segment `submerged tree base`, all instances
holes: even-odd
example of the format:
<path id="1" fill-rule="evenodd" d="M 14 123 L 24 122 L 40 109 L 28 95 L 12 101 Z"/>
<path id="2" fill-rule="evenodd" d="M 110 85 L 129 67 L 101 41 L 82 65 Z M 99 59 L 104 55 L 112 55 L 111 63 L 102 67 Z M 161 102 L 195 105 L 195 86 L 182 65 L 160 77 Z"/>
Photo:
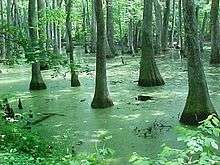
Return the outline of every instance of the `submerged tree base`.
<path id="1" fill-rule="evenodd" d="M 44 82 L 34 83 L 31 82 L 30 85 L 29 89 L 32 90 L 42 90 L 47 89 L 46 84 Z"/>
<path id="2" fill-rule="evenodd" d="M 71 83 L 71 87 L 79 87 L 81 85 L 78 79 L 76 80 L 72 80 Z"/>
<path id="3" fill-rule="evenodd" d="M 146 87 L 161 86 L 165 84 L 164 80 L 161 78 L 155 78 L 150 80 L 146 79 L 139 79 L 138 84 L 138 86 Z"/>
<path id="4" fill-rule="evenodd" d="M 79 79 L 78 80 L 78 75 L 76 71 L 74 71 L 74 68 L 71 72 L 71 87 L 79 87 L 81 85 Z"/>
<path id="5" fill-rule="evenodd" d="M 180 122 L 183 124 L 195 126 L 202 124 L 200 122 L 208 118 L 208 116 L 215 114 L 217 117 L 217 114 L 209 112 L 205 112 L 203 111 L 201 112 L 183 112 L 182 116 L 181 114 Z"/>
<path id="6" fill-rule="evenodd" d="M 94 98 L 91 104 L 91 107 L 95 109 L 98 109 L 101 108 L 99 109 L 106 108 L 114 106 L 113 101 L 108 97 L 104 97 L 106 98 Z"/>
<path id="7" fill-rule="evenodd" d="M 217 65 L 219 65 L 220 63 L 220 59 L 210 59 L 210 64 Z"/>

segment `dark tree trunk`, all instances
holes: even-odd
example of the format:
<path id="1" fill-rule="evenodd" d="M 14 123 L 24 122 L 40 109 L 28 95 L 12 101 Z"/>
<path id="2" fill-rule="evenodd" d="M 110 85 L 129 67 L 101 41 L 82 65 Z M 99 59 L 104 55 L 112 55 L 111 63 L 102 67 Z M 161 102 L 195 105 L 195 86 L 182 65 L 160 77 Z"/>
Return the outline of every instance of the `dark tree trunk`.
<path id="1" fill-rule="evenodd" d="M 141 21 L 138 21 L 135 25 L 134 40 L 133 42 L 134 48 L 135 53 L 138 53 L 139 47 L 139 42 L 138 44 L 139 40 L 139 36 L 141 35 L 139 35 L 141 27 Z"/>
<path id="2" fill-rule="evenodd" d="M 179 122 L 189 125 L 195 125 L 199 124 L 199 122 L 205 119 L 211 114 L 216 113 L 210 99 L 204 71 L 202 63 L 200 57 L 199 43 L 198 30 L 196 19 L 194 4 L 194 0 L 183 0 L 184 17 L 185 35 L 185 39 L 186 43 L 185 44 L 187 49 L 188 69 L 188 76 L 189 90 L 185 106 Z"/>
<path id="3" fill-rule="evenodd" d="M 29 30 L 29 34 L 31 45 L 30 49 L 34 52 L 36 49 L 38 43 L 37 26 L 37 15 L 36 4 L 36 0 L 29 0 L 28 13 L 28 20 Z M 46 85 L 43 80 L 40 70 L 40 63 L 38 62 L 34 59 L 34 63 L 32 65 L 32 77 L 29 88 L 31 90 L 39 90 L 46 89 Z"/>
<path id="4" fill-rule="evenodd" d="M 46 85 L 43 80 L 40 70 L 40 63 L 38 62 L 34 62 L 32 65 L 32 78 L 31 80 L 29 89 L 32 90 L 40 90 L 48 88 L 46 86 Z"/>
<path id="5" fill-rule="evenodd" d="M 70 21 L 71 16 L 72 0 L 65 0 L 66 2 L 66 15 L 67 13 L 66 20 L 66 27 L 68 38 L 68 46 L 70 61 L 71 77 L 71 87 L 75 87 L 80 86 L 80 81 L 79 83 L 78 75 L 75 69 L 77 69 L 74 66 L 74 61 L 73 48 L 74 50 L 73 43 L 72 32 L 72 28 L 71 19 Z"/>
<path id="6" fill-rule="evenodd" d="M 205 40 L 205 32 L 207 21 L 208 15 L 207 11 L 206 13 L 205 11 L 203 20 L 202 25 L 200 37 L 200 41 L 202 41 L 200 43 L 201 51 L 204 51 L 203 48 Z"/>
<path id="7" fill-rule="evenodd" d="M 156 24 L 156 32 L 155 36 L 156 34 L 155 43 L 155 53 L 158 54 L 161 52 L 161 39 L 162 23 L 162 11 L 160 3 L 159 4 L 158 0 L 155 0 L 154 3 L 155 18 Z"/>
<path id="8" fill-rule="evenodd" d="M 7 34 L 6 37 L 6 58 L 9 59 L 11 57 L 12 47 L 11 37 L 10 34 Z M 11 19 L 12 21 L 11 16 L 11 10 L 12 0 L 7 0 L 6 12 L 7 20 L 7 26 L 11 26 Z"/>
<path id="9" fill-rule="evenodd" d="M 113 103 L 109 96 L 109 93 L 107 85 L 106 67 L 106 63 L 105 44 L 105 38 L 106 36 L 104 16 L 103 7 L 103 0 L 95 0 L 95 7 L 97 22 L 97 41 L 96 60 L 96 77 L 95 92 L 93 100 L 91 104 L 92 108 L 105 108 L 113 106 Z"/>
<path id="10" fill-rule="evenodd" d="M 161 76 L 157 67 L 156 62 L 154 57 L 153 42 L 152 19 L 152 5 L 153 5 L 151 0 L 144 0 L 144 7 L 143 22 L 142 41 L 142 53 L 140 65 L 140 72 L 138 84 L 140 86 L 147 87 L 164 85 L 165 84 Z"/>
<path id="11" fill-rule="evenodd" d="M 175 8 L 176 10 L 175 2 L 177 1 L 173 0 L 172 3 L 172 19 L 171 34 L 170 41 L 170 45 L 173 49 L 174 36 L 175 22 Z"/>
<path id="12" fill-rule="evenodd" d="M 82 28 L 84 36 L 84 50 L 86 54 L 89 53 L 88 45 L 87 40 L 87 23 L 86 19 L 87 21 L 86 16 L 86 7 L 85 0 L 82 0 L 82 3 L 83 7 L 82 5 L 83 11 L 82 15 L 83 13 L 83 19 L 82 24 L 83 22 L 82 27 L 84 28 Z"/>
<path id="13" fill-rule="evenodd" d="M 134 38 L 133 33 L 134 35 L 133 30 L 133 21 L 130 17 L 128 28 L 128 52 L 129 54 L 134 55 L 135 54 L 133 42 Z"/>
<path id="14" fill-rule="evenodd" d="M 5 59 L 5 35 L 4 34 L 0 34 L 0 59 Z M 3 1 L 0 1 L 0 5 L 1 15 L 1 25 L 3 28 L 4 22 L 4 18 L 3 5 Z"/>
<path id="15" fill-rule="evenodd" d="M 168 38 L 168 29 L 169 23 L 170 7 L 170 0 L 166 0 L 166 5 L 164 9 L 163 23 L 163 27 L 161 37 L 161 47 L 163 51 L 166 51 L 167 50 Z"/>
<path id="16" fill-rule="evenodd" d="M 116 49 L 114 43 L 114 32 L 113 17 L 113 11 L 112 0 L 106 0 L 107 10 L 106 24 L 107 30 L 107 37 L 110 49 L 114 57 L 115 56 L 117 55 Z"/>
<path id="17" fill-rule="evenodd" d="M 182 54 L 181 57 L 184 53 L 184 50 L 183 45 L 184 47 L 183 42 L 182 27 L 182 0 L 179 0 L 179 2 L 178 6 L 179 4 L 178 8 L 179 12 L 178 10 L 179 13 L 179 17 L 178 15 L 179 21 L 179 37 L 178 44 L 180 47 L 180 54 Z"/>
<path id="18" fill-rule="evenodd" d="M 219 15 L 218 17 L 219 9 L 219 0 L 212 0 L 211 8 L 211 12 L 210 16 L 211 15 L 210 19 L 211 25 L 211 56 L 210 63 L 213 64 L 220 64 L 220 51 L 219 40 L 220 42 L 219 37 L 220 37 L 219 32 Z"/>
<path id="19" fill-rule="evenodd" d="M 53 51 L 55 54 L 59 54 L 58 43 L 58 26 L 57 22 L 54 21 L 53 24 Z M 57 0 L 52 0 L 52 7 L 54 10 L 57 9 Z"/>
<path id="20" fill-rule="evenodd" d="M 46 10 L 45 12 L 46 7 L 45 0 L 37 0 L 37 4 L 38 18 L 38 32 L 39 36 L 40 48 L 43 50 L 45 50 L 46 46 L 45 44 L 46 42 L 46 25 L 44 23 L 43 19 L 44 19 L 46 15 Z"/>
<path id="21" fill-rule="evenodd" d="M 95 7 L 95 3 L 94 5 L 95 1 L 94 3 L 95 0 L 92 0 L 91 5 L 92 5 L 92 9 L 91 24 L 91 36 L 90 47 L 90 51 L 91 53 L 95 53 L 96 52 L 97 36 L 97 29 L 96 22 Z"/>

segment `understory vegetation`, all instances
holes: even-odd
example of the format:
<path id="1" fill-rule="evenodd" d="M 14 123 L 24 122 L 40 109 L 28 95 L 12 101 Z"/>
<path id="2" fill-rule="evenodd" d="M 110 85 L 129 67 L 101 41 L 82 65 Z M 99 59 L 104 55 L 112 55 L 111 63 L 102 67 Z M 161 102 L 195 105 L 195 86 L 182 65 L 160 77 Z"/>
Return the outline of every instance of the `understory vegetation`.
<path id="1" fill-rule="evenodd" d="M 21 122 L 17 121 L 7 121 L 1 118 L 0 121 L 0 163 L 5 165 L 16 164 L 28 164 L 45 165 L 56 164 L 71 165 L 69 164 L 101 165 L 110 164 L 114 151 L 109 148 L 105 148 L 105 146 L 98 148 L 96 145 L 96 153 L 78 153 L 73 149 L 70 154 L 66 155 L 58 151 L 59 149 L 54 146 L 54 144 L 47 141 L 32 131 L 24 127 L 24 121 Z M 154 159 L 147 157 L 143 157 L 134 152 L 129 161 L 129 164 L 140 165 L 183 165 L 187 164 L 210 165 L 218 164 L 220 161 L 219 142 L 220 132 L 220 123 L 218 118 L 214 115 L 210 115 L 207 119 L 201 122 L 197 129 L 192 127 L 181 126 L 174 128 L 178 133 L 178 137 L 177 140 L 183 144 L 181 147 L 177 148 L 170 147 L 165 144 L 162 146 L 162 150 L 156 159 Z M 112 136 L 103 136 L 102 141 L 108 140 Z"/>

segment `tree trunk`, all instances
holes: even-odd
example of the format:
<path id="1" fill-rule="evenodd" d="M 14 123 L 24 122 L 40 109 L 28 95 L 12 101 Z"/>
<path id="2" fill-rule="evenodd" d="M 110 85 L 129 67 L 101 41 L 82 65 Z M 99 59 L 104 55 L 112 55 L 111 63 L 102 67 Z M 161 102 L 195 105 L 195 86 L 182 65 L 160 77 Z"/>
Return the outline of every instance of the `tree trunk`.
<path id="1" fill-rule="evenodd" d="M 181 116 L 180 121 L 182 123 L 189 125 L 198 125 L 200 121 L 201 121 L 207 118 L 210 114 L 215 113 L 216 113 L 210 99 L 204 71 L 202 63 L 200 57 L 199 44 L 198 29 L 196 21 L 196 18 L 194 4 L 194 0 L 183 0 L 184 15 L 185 37 L 187 52 L 188 66 L 188 77 L 189 89 L 185 107 Z"/>
<path id="2" fill-rule="evenodd" d="M 105 53 L 107 58 L 109 59 L 110 58 L 114 58 L 114 56 L 110 48 L 109 43 L 107 38 L 107 34 L 106 32 L 104 41 L 105 49 Z"/>
<path id="3" fill-rule="evenodd" d="M 0 46 L 1 44 L 0 49 L 1 53 L 0 51 L 1 55 L 0 53 L 0 59 L 5 59 L 5 36 L 6 35 L 2 34 L 0 36 Z M 3 1 L 0 1 L 0 5 L 1 15 L 1 25 L 3 28 L 4 22 L 4 16 L 3 5 Z"/>
<path id="4" fill-rule="evenodd" d="M 31 51 L 35 52 L 36 50 L 38 40 L 37 29 L 37 19 L 36 4 L 36 0 L 29 0 L 28 13 L 28 19 L 29 31 L 29 35 L 31 43 Z M 35 59 L 34 58 L 34 62 L 32 65 L 32 78 L 31 80 L 29 89 L 32 90 L 37 90 L 46 89 L 46 85 L 43 80 L 40 70 L 40 63 Z"/>
<path id="5" fill-rule="evenodd" d="M 139 44 L 138 41 L 139 43 L 139 38 L 140 34 L 139 36 L 140 31 L 141 27 L 140 29 L 141 25 L 141 21 L 137 21 L 137 23 L 135 25 L 134 40 L 133 42 L 134 48 L 135 53 L 138 53 L 139 48 Z"/>
<path id="6" fill-rule="evenodd" d="M 82 23 L 84 38 L 84 47 L 85 53 L 89 53 L 87 41 L 87 29 L 86 14 L 86 7 L 85 0 L 82 0 L 83 13 L 82 13 L 83 15 L 83 19 Z"/>
<path id="7" fill-rule="evenodd" d="M 46 26 L 44 22 L 45 21 L 43 21 L 46 16 L 46 10 L 45 12 L 46 7 L 45 0 L 37 0 L 37 4 L 38 16 L 38 26 L 39 42 L 41 43 L 39 43 L 41 50 L 45 50 L 46 46 L 45 44 L 46 42 Z"/>
<path id="8" fill-rule="evenodd" d="M 105 25 L 103 7 L 103 0 L 95 0 L 95 7 L 97 22 L 97 41 L 96 60 L 96 77 L 95 92 L 93 100 L 91 105 L 93 109 L 94 108 L 105 108 L 113 106 L 113 103 L 109 96 L 109 93 L 107 85 L 106 66 L 106 60 L 105 47 L 104 43 L 106 31 L 105 33 Z"/>
<path id="9" fill-rule="evenodd" d="M 62 35 L 61 30 L 61 26 L 63 26 L 59 23 L 61 22 L 58 22 L 57 27 L 57 38 L 58 52 L 60 55 L 62 52 L 62 45 L 61 40 L 62 36 L 60 35 Z M 61 8 L 62 6 L 62 1 L 64 0 L 57 0 L 57 5 L 59 9 L 63 9 Z"/>
<path id="10" fill-rule="evenodd" d="M 156 26 L 156 37 L 155 41 L 156 39 L 155 46 L 155 53 L 158 54 L 161 52 L 161 39 L 162 23 L 162 11 L 161 6 L 159 2 L 159 0 L 155 0 L 154 3 L 155 18 Z"/>
<path id="11" fill-rule="evenodd" d="M 75 87 L 80 86 L 80 83 L 78 78 L 78 74 L 75 69 L 77 69 L 74 66 L 75 62 L 74 64 L 73 46 L 72 30 L 72 26 L 70 18 L 71 18 L 70 13 L 71 15 L 72 1 L 73 0 L 65 0 L 66 2 L 66 15 L 67 13 L 66 20 L 66 27 L 68 38 L 68 46 L 70 61 L 71 77 L 71 87 Z"/>
<path id="12" fill-rule="evenodd" d="M 12 44 L 10 40 L 11 40 L 11 38 L 10 34 L 7 34 L 6 39 L 6 57 L 8 60 L 11 56 L 12 48 Z M 12 0 L 7 0 L 6 12 L 7 18 L 7 26 L 11 26 L 11 19 L 12 21 L 11 16 L 11 10 Z"/>
<path id="13" fill-rule="evenodd" d="M 140 72 L 138 84 L 140 86 L 147 87 L 164 85 L 165 84 L 161 76 L 157 67 L 156 62 L 154 56 L 153 43 L 153 39 L 152 20 L 152 5 L 153 5 L 151 0 L 144 0 L 144 7 L 143 22 L 142 41 L 142 53 L 140 65 Z"/>
<path id="14" fill-rule="evenodd" d="M 174 36 L 175 22 L 175 8 L 176 10 L 175 4 L 175 0 L 173 0 L 172 4 L 173 2 L 172 7 L 172 21 L 171 32 L 170 45 L 173 49 Z"/>
<path id="15" fill-rule="evenodd" d="M 206 11 L 204 14 L 204 18 L 203 19 L 201 31 L 200 36 L 200 46 L 202 53 L 204 51 L 203 46 L 204 46 L 205 38 L 205 31 L 207 22 L 208 14 Z"/>
<path id="16" fill-rule="evenodd" d="M 90 47 L 90 51 L 91 53 L 95 53 L 96 52 L 97 36 L 97 28 L 96 21 L 95 8 L 94 3 L 95 3 L 94 1 L 96 0 L 92 0 L 92 10 L 91 25 L 91 36 Z"/>
<path id="17" fill-rule="evenodd" d="M 133 30 L 133 22 L 132 18 L 130 18 L 128 28 L 128 50 L 129 48 L 128 52 L 129 54 L 134 55 L 135 51 L 134 52 L 134 47 L 133 42 L 134 38 L 133 33 L 134 35 Z"/>
<path id="18" fill-rule="evenodd" d="M 32 65 L 32 78 L 31 80 L 29 89 L 32 90 L 40 90 L 48 88 L 46 86 L 46 85 L 43 80 L 40 70 L 40 63 L 38 62 L 34 62 Z"/>
<path id="19" fill-rule="evenodd" d="M 53 50 L 55 54 L 59 54 L 58 43 L 58 25 L 56 21 L 54 21 L 53 24 Z M 54 10 L 57 9 L 57 0 L 53 0 L 52 2 L 52 6 Z"/>
<path id="20" fill-rule="evenodd" d="M 106 20 L 107 33 L 107 37 L 110 49 L 114 57 L 115 56 L 117 55 L 116 49 L 114 43 L 114 32 L 113 17 L 113 11 L 112 0 L 106 0 L 107 11 Z"/>
<path id="21" fill-rule="evenodd" d="M 211 56 L 210 63 L 213 64 L 220 64 L 220 51 L 219 40 L 220 42 L 219 37 L 220 37 L 219 32 L 219 15 L 218 17 L 219 9 L 219 0 L 212 0 L 211 9 L 211 15 L 210 19 L 211 25 Z"/>
<path id="22" fill-rule="evenodd" d="M 170 0 L 166 0 L 166 5 L 164 9 L 163 25 L 163 27 L 161 37 L 161 45 L 162 51 L 166 51 L 167 50 L 168 36 L 168 29 L 169 23 L 170 7 Z"/>
<path id="23" fill-rule="evenodd" d="M 182 0 L 179 0 L 178 8 L 179 12 L 178 10 L 179 14 L 179 17 L 178 15 L 179 21 L 179 32 L 178 36 L 179 34 L 178 44 L 180 47 L 180 53 L 182 57 L 184 54 L 184 50 L 183 46 L 184 48 L 183 42 L 182 27 Z"/>

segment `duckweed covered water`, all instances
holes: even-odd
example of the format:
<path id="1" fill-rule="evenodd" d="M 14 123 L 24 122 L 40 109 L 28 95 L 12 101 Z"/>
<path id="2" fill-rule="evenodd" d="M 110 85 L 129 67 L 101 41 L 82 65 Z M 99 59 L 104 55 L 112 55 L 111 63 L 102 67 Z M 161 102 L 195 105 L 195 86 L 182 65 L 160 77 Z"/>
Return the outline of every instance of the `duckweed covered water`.
<path id="1" fill-rule="evenodd" d="M 48 88 L 47 90 L 30 92 L 28 89 L 30 78 L 30 66 L 17 66 L 12 69 L 2 68 L 3 72 L 0 76 L 0 92 L 3 97 L 9 96 L 14 108 L 16 109 L 16 100 L 21 97 L 25 111 L 32 110 L 35 118 L 39 118 L 39 113 L 54 113 L 63 114 L 66 116 L 53 116 L 33 127 L 38 132 L 44 137 L 55 143 L 56 146 L 64 152 L 70 152 L 72 146 L 76 146 L 76 152 L 94 152 L 97 145 L 102 136 L 113 136 L 106 142 L 106 147 L 113 149 L 115 153 L 113 157 L 115 164 L 126 164 L 132 153 L 136 152 L 142 155 L 153 157 L 159 152 L 163 143 L 173 146 L 180 145 L 176 143 L 177 133 L 174 128 L 172 129 L 155 133 L 153 137 L 138 137 L 135 131 L 136 127 L 140 128 L 144 128 L 152 124 L 155 120 L 170 126 L 174 127 L 179 125 L 178 118 L 183 109 L 187 94 L 187 79 L 186 62 L 180 59 L 176 52 L 170 55 L 162 55 L 158 57 L 158 65 L 162 75 L 166 82 L 165 86 L 160 87 L 146 88 L 138 87 L 137 84 L 139 70 L 139 57 L 124 57 L 127 65 L 121 65 L 121 61 L 119 57 L 108 61 L 108 82 L 111 96 L 114 102 L 115 106 L 111 108 L 95 110 L 90 107 L 94 92 L 95 68 L 95 58 L 86 56 L 81 61 L 82 68 L 86 67 L 94 71 L 80 73 L 81 88 L 71 88 L 68 75 L 65 80 L 63 76 L 51 78 L 52 71 L 44 71 L 43 75 Z M 216 67 L 212 67 L 205 63 L 205 68 L 211 99 L 216 109 L 220 114 L 220 87 L 219 83 L 220 75 L 220 68 Z M 151 96 L 155 99 L 149 101 L 143 102 L 138 101 L 134 98 L 141 94 Z"/>

